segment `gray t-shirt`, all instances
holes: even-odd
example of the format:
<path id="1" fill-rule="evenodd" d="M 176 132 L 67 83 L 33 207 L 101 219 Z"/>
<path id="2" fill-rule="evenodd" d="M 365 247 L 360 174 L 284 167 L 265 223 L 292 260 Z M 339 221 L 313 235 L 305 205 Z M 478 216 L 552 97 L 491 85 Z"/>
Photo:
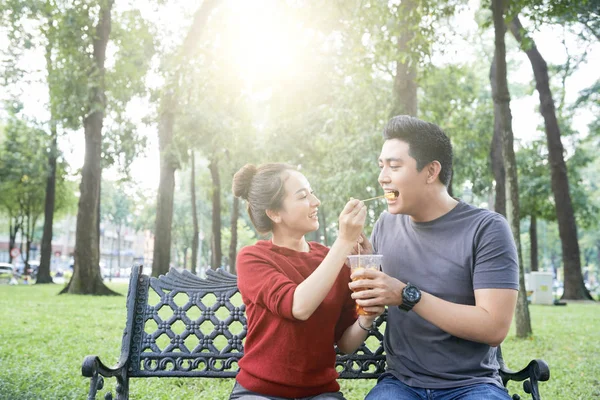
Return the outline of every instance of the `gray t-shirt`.
<path id="1" fill-rule="evenodd" d="M 383 268 L 385 273 L 402 281 L 414 284 L 423 291 L 450 302 L 475 306 L 474 290 L 486 288 L 505 288 L 518 290 L 518 259 L 510 228 L 504 216 L 460 202 L 455 208 L 438 219 L 422 223 L 414 222 L 408 215 L 395 215 L 384 212 L 375 225 L 371 239 L 375 253 L 384 255 Z M 393 305 L 389 309 L 384 341 L 388 370 L 402 382 L 411 386 L 432 389 L 450 388 L 482 383 L 491 383 L 502 386 L 498 371 L 495 347 L 455 337 L 423 319 L 414 312 L 405 312 Z"/>

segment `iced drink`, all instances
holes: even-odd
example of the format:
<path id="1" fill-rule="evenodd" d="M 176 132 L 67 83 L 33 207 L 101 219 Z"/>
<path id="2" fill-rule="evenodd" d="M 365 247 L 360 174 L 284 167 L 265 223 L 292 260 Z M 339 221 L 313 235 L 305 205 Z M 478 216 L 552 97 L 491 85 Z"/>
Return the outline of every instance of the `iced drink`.
<path id="1" fill-rule="evenodd" d="M 348 257 L 348 262 L 351 269 L 351 274 L 361 269 L 368 269 L 381 270 L 381 266 L 383 258 L 383 255 L 353 255 Z M 356 304 L 356 310 L 358 315 L 374 315 L 374 313 L 371 313 L 364 310 L 363 307 Z M 356 291 L 365 290 L 363 289 L 357 289 Z"/>

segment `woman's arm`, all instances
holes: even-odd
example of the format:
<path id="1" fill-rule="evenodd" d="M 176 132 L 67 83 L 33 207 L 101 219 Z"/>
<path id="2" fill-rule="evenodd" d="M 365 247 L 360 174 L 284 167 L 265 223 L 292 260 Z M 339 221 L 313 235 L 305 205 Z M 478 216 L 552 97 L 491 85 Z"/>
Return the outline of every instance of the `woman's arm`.
<path id="1" fill-rule="evenodd" d="M 368 335 L 368 331 L 372 326 L 375 319 L 384 312 L 385 308 L 382 306 L 378 307 L 367 307 L 367 311 L 374 312 L 377 314 L 370 316 L 359 316 L 355 323 L 349 326 L 337 343 L 339 350 L 347 354 L 353 353 L 364 341 Z M 363 327 L 368 329 L 366 330 Z"/>
<path id="2" fill-rule="evenodd" d="M 295 318 L 301 320 L 307 320 L 322 302 L 329 292 L 338 276 L 340 271 L 358 238 L 363 228 L 366 216 L 366 208 L 363 203 L 358 200 L 350 200 L 346 205 L 339 218 L 339 222 L 340 230 L 339 235 L 327 255 L 316 270 L 295 289 L 293 300 L 292 313 Z"/>

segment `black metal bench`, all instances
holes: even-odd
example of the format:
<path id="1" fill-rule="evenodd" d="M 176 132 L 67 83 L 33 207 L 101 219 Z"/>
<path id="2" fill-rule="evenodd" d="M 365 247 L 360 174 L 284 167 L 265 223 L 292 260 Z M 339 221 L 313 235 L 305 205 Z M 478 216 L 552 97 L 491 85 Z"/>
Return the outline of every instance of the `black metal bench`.
<path id="1" fill-rule="evenodd" d="M 82 366 L 82 375 L 91 378 L 88 400 L 95 399 L 97 392 L 104 387 L 104 377 L 115 377 L 117 381 L 116 390 L 116 400 L 129 399 L 129 378 L 158 377 L 185 377 L 232 378 L 236 376 L 238 368 L 237 364 L 243 353 L 243 343 L 247 327 L 244 304 L 238 291 L 236 276 L 223 271 L 208 271 L 206 280 L 185 271 L 181 273 L 175 270 L 157 278 L 142 274 L 142 265 L 132 268 L 127 299 L 127 319 L 122 341 L 121 354 L 117 365 L 111 368 L 102 363 L 98 356 L 86 356 Z M 337 353 L 336 367 L 342 379 L 375 379 L 385 370 L 385 356 L 382 342 L 385 314 L 376 321 L 377 331 L 372 332 L 356 352 L 349 355 Z M 502 378 L 505 385 L 509 380 L 523 381 L 524 391 L 531 394 L 533 399 L 540 399 L 537 381 L 547 381 L 549 377 L 549 366 L 542 360 L 533 360 L 523 370 L 516 372 L 508 370 L 505 366 L 500 352 L 498 352 Z M 113 399 L 112 392 L 107 392 L 104 399 Z"/>

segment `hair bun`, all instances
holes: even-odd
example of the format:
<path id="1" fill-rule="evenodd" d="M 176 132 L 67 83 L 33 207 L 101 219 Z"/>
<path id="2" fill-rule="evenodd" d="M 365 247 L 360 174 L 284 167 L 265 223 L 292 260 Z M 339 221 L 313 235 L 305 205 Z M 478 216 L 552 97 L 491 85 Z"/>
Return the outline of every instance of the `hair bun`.
<path id="1" fill-rule="evenodd" d="M 232 189 L 234 196 L 244 198 L 242 199 L 248 200 L 248 197 L 253 177 L 257 174 L 257 167 L 252 164 L 247 164 L 234 174 L 233 180 Z"/>

